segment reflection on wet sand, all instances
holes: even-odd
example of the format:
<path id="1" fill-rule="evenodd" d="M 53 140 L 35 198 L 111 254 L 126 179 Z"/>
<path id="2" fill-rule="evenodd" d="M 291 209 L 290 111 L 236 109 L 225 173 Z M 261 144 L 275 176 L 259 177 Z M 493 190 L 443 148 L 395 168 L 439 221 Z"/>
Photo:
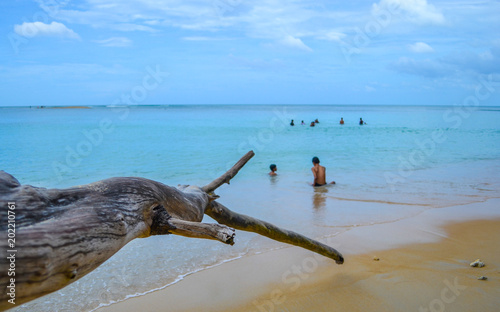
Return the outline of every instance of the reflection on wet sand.
<path id="1" fill-rule="evenodd" d="M 323 186 L 321 187 L 316 187 L 314 188 L 313 201 L 313 207 L 316 211 L 317 210 L 324 208 L 326 204 L 326 195 L 328 191 L 327 187 Z"/>

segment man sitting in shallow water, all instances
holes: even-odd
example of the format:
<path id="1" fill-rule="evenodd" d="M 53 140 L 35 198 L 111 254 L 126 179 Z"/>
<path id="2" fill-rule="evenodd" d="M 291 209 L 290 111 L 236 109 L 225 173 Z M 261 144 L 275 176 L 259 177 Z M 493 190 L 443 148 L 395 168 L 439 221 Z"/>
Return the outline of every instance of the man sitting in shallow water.
<path id="1" fill-rule="evenodd" d="M 312 185 L 316 187 L 326 185 L 326 168 L 318 163 L 320 163 L 320 162 L 318 157 L 313 157 L 312 162 L 314 166 L 311 169 L 313 173 L 314 179 L 314 181 Z M 329 184 L 335 184 L 334 180 Z"/>

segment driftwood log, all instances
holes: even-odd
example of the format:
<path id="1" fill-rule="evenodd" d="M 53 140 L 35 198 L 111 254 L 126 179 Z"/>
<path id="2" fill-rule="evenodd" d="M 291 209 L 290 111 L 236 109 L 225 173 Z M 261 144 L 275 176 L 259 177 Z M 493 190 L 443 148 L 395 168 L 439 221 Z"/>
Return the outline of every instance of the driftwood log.
<path id="1" fill-rule="evenodd" d="M 0 170 L 0 228 L 3 234 L 0 243 L 1 254 L 0 293 L 0 312 L 62 288 L 84 276 L 99 266 L 133 239 L 154 235 L 173 234 L 197 238 L 214 239 L 230 245 L 234 244 L 235 229 L 254 232 L 278 241 L 302 247 L 330 258 L 340 265 L 344 261 L 342 255 L 333 248 L 294 232 L 282 229 L 272 224 L 234 212 L 214 200 L 219 197 L 213 193 L 219 186 L 230 181 L 254 154 L 251 150 L 223 175 L 204 187 L 190 186 L 171 187 L 155 181 L 135 177 L 107 179 L 90 184 L 66 189 L 46 189 L 21 184 L 10 174 Z M 205 213 L 216 220 L 219 224 L 200 223 Z"/>

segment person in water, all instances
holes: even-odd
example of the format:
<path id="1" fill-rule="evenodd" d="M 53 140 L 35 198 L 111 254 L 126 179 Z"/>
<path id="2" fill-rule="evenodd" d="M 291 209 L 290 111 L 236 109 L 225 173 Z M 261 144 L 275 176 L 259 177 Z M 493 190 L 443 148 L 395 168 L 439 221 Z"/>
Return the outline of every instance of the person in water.
<path id="1" fill-rule="evenodd" d="M 277 175 L 276 170 L 277 172 L 277 166 L 275 164 L 271 164 L 270 166 L 270 170 L 271 170 L 269 174 L 271 176 L 275 176 Z"/>
<path id="2" fill-rule="evenodd" d="M 314 179 L 314 181 L 312 185 L 316 187 L 319 186 L 323 186 L 327 184 L 326 181 L 326 169 L 325 167 L 320 165 L 320 161 L 318 157 L 314 156 L 312 160 L 313 166 L 311 169 L 313 173 Z M 334 180 L 329 184 L 335 184 Z"/>
<path id="3" fill-rule="evenodd" d="M 316 123 L 319 123 L 319 120 L 317 119 L 316 118 L 314 122 Z"/>
<path id="4" fill-rule="evenodd" d="M 294 121 L 292 118 L 290 125 L 290 126 L 294 126 Z"/>
<path id="5" fill-rule="evenodd" d="M 310 125 L 310 127 L 314 127 L 315 126 L 315 122 L 313 120 Z"/>
<path id="6" fill-rule="evenodd" d="M 341 118 L 340 123 L 340 125 L 344 125 L 344 121 L 342 116 Z"/>
<path id="7" fill-rule="evenodd" d="M 362 125 L 367 124 L 361 119 L 363 118 L 360 118 L 359 125 Z"/>
<path id="8" fill-rule="evenodd" d="M 301 125 L 305 125 L 305 123 L 302 119 L 301 124 Z"/>

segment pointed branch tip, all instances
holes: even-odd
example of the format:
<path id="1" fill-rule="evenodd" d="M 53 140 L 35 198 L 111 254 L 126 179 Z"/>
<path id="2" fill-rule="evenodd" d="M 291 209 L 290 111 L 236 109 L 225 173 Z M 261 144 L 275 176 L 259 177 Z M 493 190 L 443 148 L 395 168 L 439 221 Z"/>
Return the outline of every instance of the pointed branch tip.
<path id="1" fill-rule="evenodd" d="M 225 173 L 218 178 L 214 180 L 210 183 L 202 187 L 202 190 L 207 193 L 208 193 L 212 192 L 223 184 L 225 183 L 230 184 L 230 181 L 239 171 L 255 154 L 253 151 L 249 151 L 230 169 Z"/>

